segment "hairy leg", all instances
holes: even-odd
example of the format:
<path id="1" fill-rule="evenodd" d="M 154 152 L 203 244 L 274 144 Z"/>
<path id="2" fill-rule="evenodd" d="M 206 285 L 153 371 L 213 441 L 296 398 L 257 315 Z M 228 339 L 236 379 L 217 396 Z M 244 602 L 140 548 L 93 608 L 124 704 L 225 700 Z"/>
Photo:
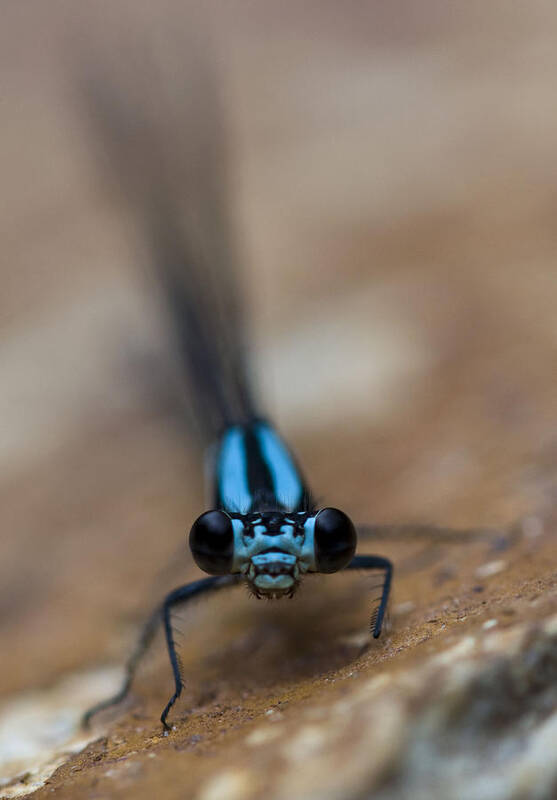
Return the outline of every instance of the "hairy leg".
<path id="1" fill-rule="evenodd" d="M 167 728 L 165 720 L 169 709 L 180 693 L 182 684 L 178 659 L 175 648 L 170 616 L 172 607 L 177 604 L 210 591 L 232 585 L 237 582 L 236 577 L 214 577 L 202 579 L 175 589 L 166 597 L 162 605 L 153 612 L 143 628 L 139 640 L 126 665 L 124 681 L 119 691 L 111 697 L 95 705 L 84 714 L 82 721 L 84 727 L 88 726 L 93 716 L 106 709 L 123 701 L 129 692 L 136 672 L 140 662 L 154 639 L 159 623 L 163 620 L 169 654 L 177 689 L 172 701 L 168 704 L 163 713 L 163 725 Z M 178 690 L 179 679 L 180 690 Z"/>
<path id="2" fill-rule="evenodd" d="M 388 601 L 392 579 L 393 569 L 392 562 L 388 559 L 380 556 L 368 555 L 356 555 L 346 568 L 351 570 L 360 569 L 366 569 L 381 570 L 383 574 L 383 581 L 380 601 L 379 605 L 372 615 L 370 623 L 370 627 L 374 638 L 378 638 L 381 633 L 383 621 Z"/>
<path id="3" fill-rule="evenodd" d="M 175 690 L 165 707 L 160 718 L 164 728 L 170 730 L 166 720 L 170 710 L 180 695 L 184 684 L 180 664 L 175 645 L 171 617 L 172 609 L 177 605 L 205 593 L 232 586 L 238 583 L 242 579 L 238 576 L 219 576 L 202 579 L 177 588 L 167 595 L 163 604 L 162 611 L 163 622 L 169 657 L 175 683 Z"/>

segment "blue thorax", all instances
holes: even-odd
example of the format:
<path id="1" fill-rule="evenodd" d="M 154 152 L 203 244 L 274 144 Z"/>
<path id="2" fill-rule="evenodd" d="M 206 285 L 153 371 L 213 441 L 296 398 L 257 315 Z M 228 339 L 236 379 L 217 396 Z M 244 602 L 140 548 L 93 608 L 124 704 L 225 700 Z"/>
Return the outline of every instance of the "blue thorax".
<path id="1" fill-rule="evenodd" d="M 234 513 L 246 513 L 263 510 L 267 507 L 271 510 L 300 511 L 309 509 L 309 495 L 299 470 L 287 447 L 273 428 L 267 422 L 256 421 L 243 425 L 234 425 L 225 431 L 218 445 L 215 467 L 215 507 Z"/>

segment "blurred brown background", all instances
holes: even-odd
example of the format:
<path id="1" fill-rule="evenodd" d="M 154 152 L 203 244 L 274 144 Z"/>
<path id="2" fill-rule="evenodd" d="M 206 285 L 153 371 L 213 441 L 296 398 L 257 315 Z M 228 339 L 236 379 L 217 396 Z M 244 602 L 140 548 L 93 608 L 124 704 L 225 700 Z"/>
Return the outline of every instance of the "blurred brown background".
<path id="1" fill-rule="evenodd" d="M 544 527 L 554 508 L 557 476 L 557 294 L 556 251 L 557 143 L 555 12 L 547 3 L 346 2 L 233 2 L 205 4 L 215 38 L 232 143 L 232 195 L 259 373 L 269 407 L 295 450 L 318 493 L 362 521 L 504 527 L 529 518 Z M 99 165 L 94 140 L 76 96 L 73 70 L 85 31 L 89 43 L 113 29 L 161 38 L 167 28 L 189 27 L 190 7 L 166 1 L 154 12 L 147 3 L 83 4 L 54 1 L 4 5 L 0 41 L 0 173 L 2 177 L 0 304 L 0 489 L 2 520 L 0 575 L 0 691 L 47 685 L 68 670 L 121 659 L 134 622 L 156 597 L 155 581 L 184 540 L 184 531 L 204 506 L 199 454 L 179 426 L 172 400 L 172 368 L 160 315 L 125 210 Z"/>

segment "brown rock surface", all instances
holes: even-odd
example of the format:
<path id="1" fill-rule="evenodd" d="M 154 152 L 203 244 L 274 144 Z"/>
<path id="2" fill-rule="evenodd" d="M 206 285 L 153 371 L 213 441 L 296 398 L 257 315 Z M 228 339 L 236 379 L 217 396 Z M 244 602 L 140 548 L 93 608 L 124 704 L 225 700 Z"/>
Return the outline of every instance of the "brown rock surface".
<path id="1" fill-rule="evenodd" d="M 553 104 L 556 14 L 547 4 L 421 4 L 419 16 L 411 4 L 304 4 L 214 4 L 240 177 L 235 190 L 260 374 L 268 401 L 318 493 L 362 522 L 396 526 L 389 536 L 361 542 L 360 550 L 392 556 L 396 569 L 390 628 L 378 643 L 365 636 L 374 581 L 364 576 L 327 576 L 306 582 L 298 598 L 273 604 L 256 602 L 239 591 L 198 605 L 180 621 L 187 688 L 174 714 L 175 730 L 163 737 L 157 719 L 172 684 L 161 641 L 143 668 L 128 702 L 98 720 L 89 744 L 76 729 L 79 711 L 112 686 L 142 617 L 167 587 L 198 575 L 185 551 L 183 532 L 203 506 L 200 457 L 179 424 L 164 337 L 120 209 L 102 181 L 72 99 L 67 69 L 68 34 L 81 25 L 140 17 L 155 27 L 148 4 L 97 5 L 80 19 L 62 2 L 10 7 L 1 30 L 3 194 L 10 201 L 0 220 L 3 247 L 0 366 L 2 553 L 0 568 L 0 757 L 4 796 L 80 798 L 380 798 L 553 798 L 557 792 L 557 538 L 557 461 L 555 148 L 557 115 Z M 433 522 L 465 532 L 444 536 L 402 535 L 396 525 Z M 179 20 L 183 4 L 168 2 L 166 13 Z"/>

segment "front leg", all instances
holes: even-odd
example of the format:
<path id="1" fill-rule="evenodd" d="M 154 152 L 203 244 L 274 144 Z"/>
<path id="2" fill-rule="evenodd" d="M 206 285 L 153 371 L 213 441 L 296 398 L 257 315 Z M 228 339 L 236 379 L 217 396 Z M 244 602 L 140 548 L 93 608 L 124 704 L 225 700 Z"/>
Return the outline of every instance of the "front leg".
<path id="1" fill-rule="evenodd" d="M 173 590 L 165 599 L 163 604 L 155 610 L 144 627 L 136 647 L 126 665 L 125 679 L 120 690 L 113 696 L 97 704 L 86 712 L 83 717 L 82 724 L 87 728 L 92 717 L 101 711 L 119 703 L 128 695 L 136 672 L 140 662 L 153 640 L 161 618 L 163 622 L 168 650 L 176 687 L 176 691 L 162 713 L 161 720 L 166 730 L 170 727 L 166 723 L 167 714 L 181 692 L 183 683 L 180 671 L 179 660 L 176 652 L 171 622 L 171 612 L 173 607 L 179 603 L 208 592 L 234 585 L 239 579 L 235 576 L 220 576 L 201 579 Z"/>
<path id="2" fill-rule="evenodd" d="M 392 562 L 388 559 L 380 556 L 368 555 L 356 555 L 345 569 L 377 569 L 382 571 L 383 575 L 383 582 L 380 603 L 376 611 L 372 615 L 370 625 L 371 630 L 374 638 L 378 638 L 381 633 L 383 621 L 388 601 L 391 586 L 393 571 L 393 567 Z"/>
<path id="3" fill-rule="evenodd" d="M 484 527 L 468 528 L 454 528 L 430 524 L 416 523 L 402 523 L 404 524 L 358 525 L 357 529 L 359 537 L 364 539 L 383 540 L 393 542 L 417 542 L 427 540 L 432 544 L 448 544 L 484 541 L 501 550 L 505 544 L 512 543 L 517 534 L 515 530 L 505 530 Z"/>
<path id="4" fill-rule="evenodd" d="M 173 608 L 177 605 L 205 593 L 217 590 L 235 585 L 241 579 L 237 576 L 219 576 L 202 579 L 177 588 L 168 594 L 164 601 L 162 611 L 164 629 L 170 662 L 175 683 L 175 690 L 165 707 L 160 718 L 164 728 L 168 731 L 170 727 L 167 723 L 167 717 L 170 710 L 180 695 L 184 685 L 179 659 L 176 650 L 173 633 L 171 616 Z"/>

